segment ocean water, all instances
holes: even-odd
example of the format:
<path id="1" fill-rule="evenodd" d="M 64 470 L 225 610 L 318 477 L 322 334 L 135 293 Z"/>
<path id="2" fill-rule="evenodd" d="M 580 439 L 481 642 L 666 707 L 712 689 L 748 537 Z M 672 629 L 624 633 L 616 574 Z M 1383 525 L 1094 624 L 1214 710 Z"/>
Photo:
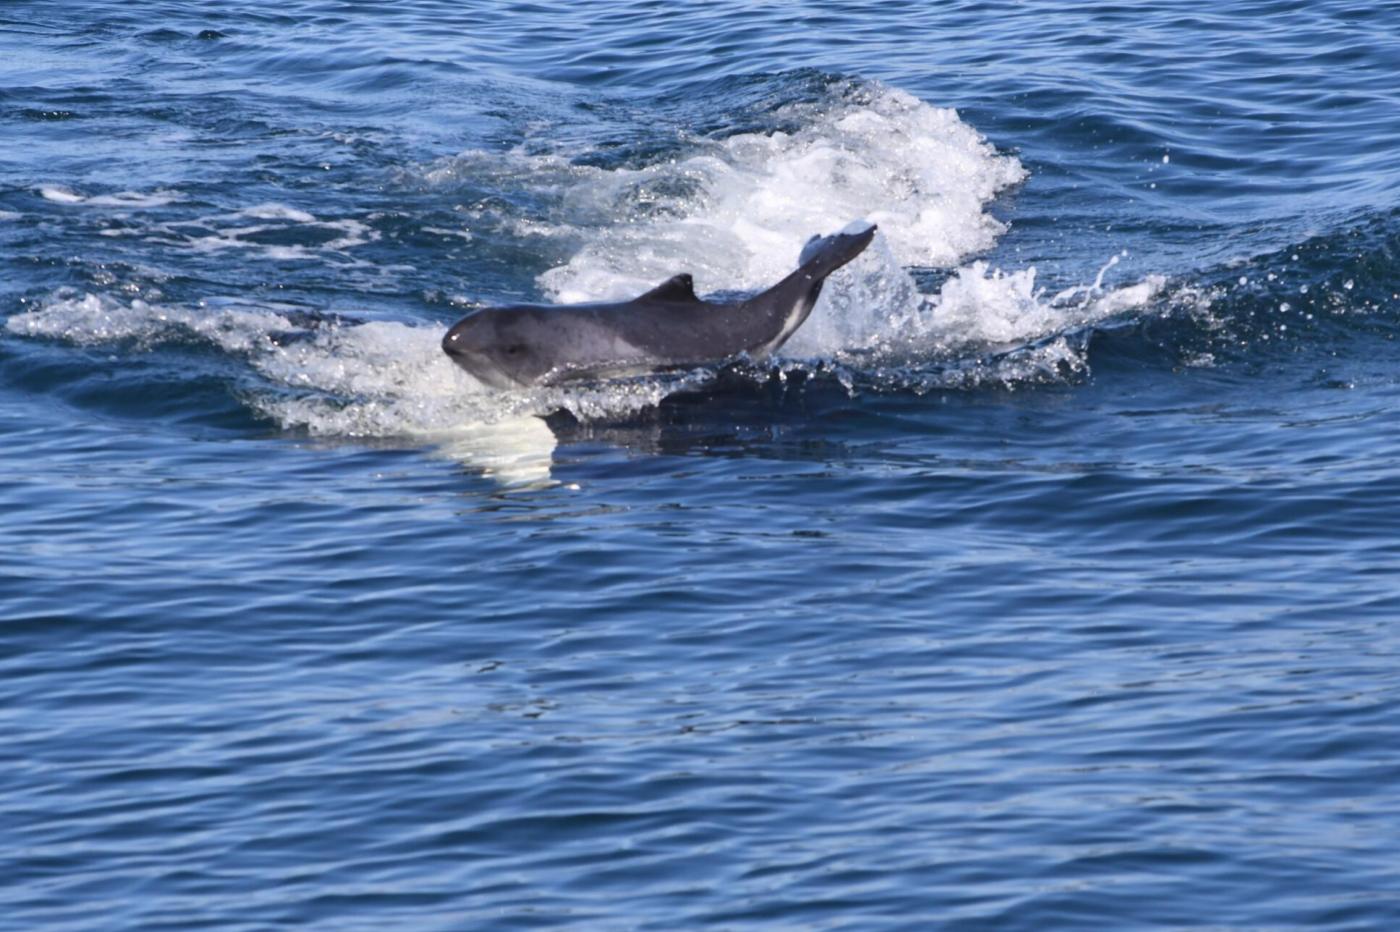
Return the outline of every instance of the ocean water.
<path id="1" fill-rule="evenodd" d="M 10 0 L 0 8 L 0 928 L 25 929 L 1400 928 L 1400 7 L 1361 0 L 1175 2 L 445 2 Z M 455 369 L 437 347 L 446 326 L 481 304 L 625 297 L 688 270 L 702 294 L 758 290 L 790 269 L 804 239 L 862 217 L 881 225 L 872 249 L 833 279 L 813 316 L 776 359 L 611 383 L 496 393 Z"/>

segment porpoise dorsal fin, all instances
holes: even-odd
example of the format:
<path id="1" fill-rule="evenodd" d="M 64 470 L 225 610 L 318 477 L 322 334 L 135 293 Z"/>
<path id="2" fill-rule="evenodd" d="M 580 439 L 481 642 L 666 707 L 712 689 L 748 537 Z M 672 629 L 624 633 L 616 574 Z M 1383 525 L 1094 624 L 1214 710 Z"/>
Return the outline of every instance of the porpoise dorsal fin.
<path id="1" fill-rule="evenodd" d="M 651 300 L 678 303 L 700 303 L 694 291 L 693 277 L 688 273 L 682 273 L 672 277 L 653 289 L 640 296 L 636 300 Z"/>

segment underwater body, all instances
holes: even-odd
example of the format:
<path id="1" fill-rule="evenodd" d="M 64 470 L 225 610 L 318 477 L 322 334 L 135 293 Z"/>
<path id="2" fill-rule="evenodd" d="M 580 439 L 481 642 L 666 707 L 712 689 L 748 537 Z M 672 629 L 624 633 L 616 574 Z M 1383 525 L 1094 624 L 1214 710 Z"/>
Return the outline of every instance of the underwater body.
<path id="1" fill-rule="evenodd" d="M 1169 3 L 580 3 L 18 2 L 0 7 L 0 821 L 0 928 L 728 928 L 1393 927 L 1400 922 L 1400 119 L 1400 10 L 1354 0 Z M 502 392 L 476 381 L 441 352 L 448 326 L 483 306 L 625 301 L 682 272 L 707 299 L 740 301 L 791 272 L 804 242 L 859 218 L 880 226 L 869 248 L 828 280 L 812 314 L 772 358 Z"/>

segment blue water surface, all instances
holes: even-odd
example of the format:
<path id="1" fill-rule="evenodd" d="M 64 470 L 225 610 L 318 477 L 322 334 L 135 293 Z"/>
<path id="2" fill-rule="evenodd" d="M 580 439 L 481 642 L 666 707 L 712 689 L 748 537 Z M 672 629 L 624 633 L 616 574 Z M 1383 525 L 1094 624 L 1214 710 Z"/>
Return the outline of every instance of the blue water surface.
<path id="1" fill-rule="evenodd" d="M 1399 928 L 1400 894 L 1400 9 L 1361 0 L 1179 2 L 445 2 L 16 0 L 0 7 L 0 927 L 19 929 L 911 928 Z M 900 260 L 932 316 L 952 313 L 951 287 L 984 284 L 927 342 L 706 370 L 675 383 L 587 387 L 557 404 L 490 398 L 461 426 L 434 345 L 445 326 L 479 303 L 553 299 L 555 282 L 623 284 L 638 255 L 697 262 L 717 291 L 769 242 L 720 211 L 779 199 L 826 218 L 806 172 L 837 144 L 977 175 L 1012 157 L 1024 171 L 976 207 L 892 170 L 877 189 L 936 218 L 962 246 L 951 260 Z M 936 149 L 935 107 L 996 150 Z M 843 313 L 885 327 L 868 300 Z M 762 154 L 788 139 L 804 159 Z"/>

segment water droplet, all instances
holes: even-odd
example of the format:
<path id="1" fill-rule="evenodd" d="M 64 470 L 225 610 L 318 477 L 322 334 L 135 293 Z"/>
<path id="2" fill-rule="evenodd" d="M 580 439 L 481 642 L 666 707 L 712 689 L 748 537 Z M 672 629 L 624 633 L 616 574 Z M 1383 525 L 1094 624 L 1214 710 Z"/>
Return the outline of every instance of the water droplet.
<path id="1" fill-rule="evenodd" d="M 1347 279 L 1343 286 L 1345 290 L 1352 290 L 1354 287 L 1354 279 Z"/>

